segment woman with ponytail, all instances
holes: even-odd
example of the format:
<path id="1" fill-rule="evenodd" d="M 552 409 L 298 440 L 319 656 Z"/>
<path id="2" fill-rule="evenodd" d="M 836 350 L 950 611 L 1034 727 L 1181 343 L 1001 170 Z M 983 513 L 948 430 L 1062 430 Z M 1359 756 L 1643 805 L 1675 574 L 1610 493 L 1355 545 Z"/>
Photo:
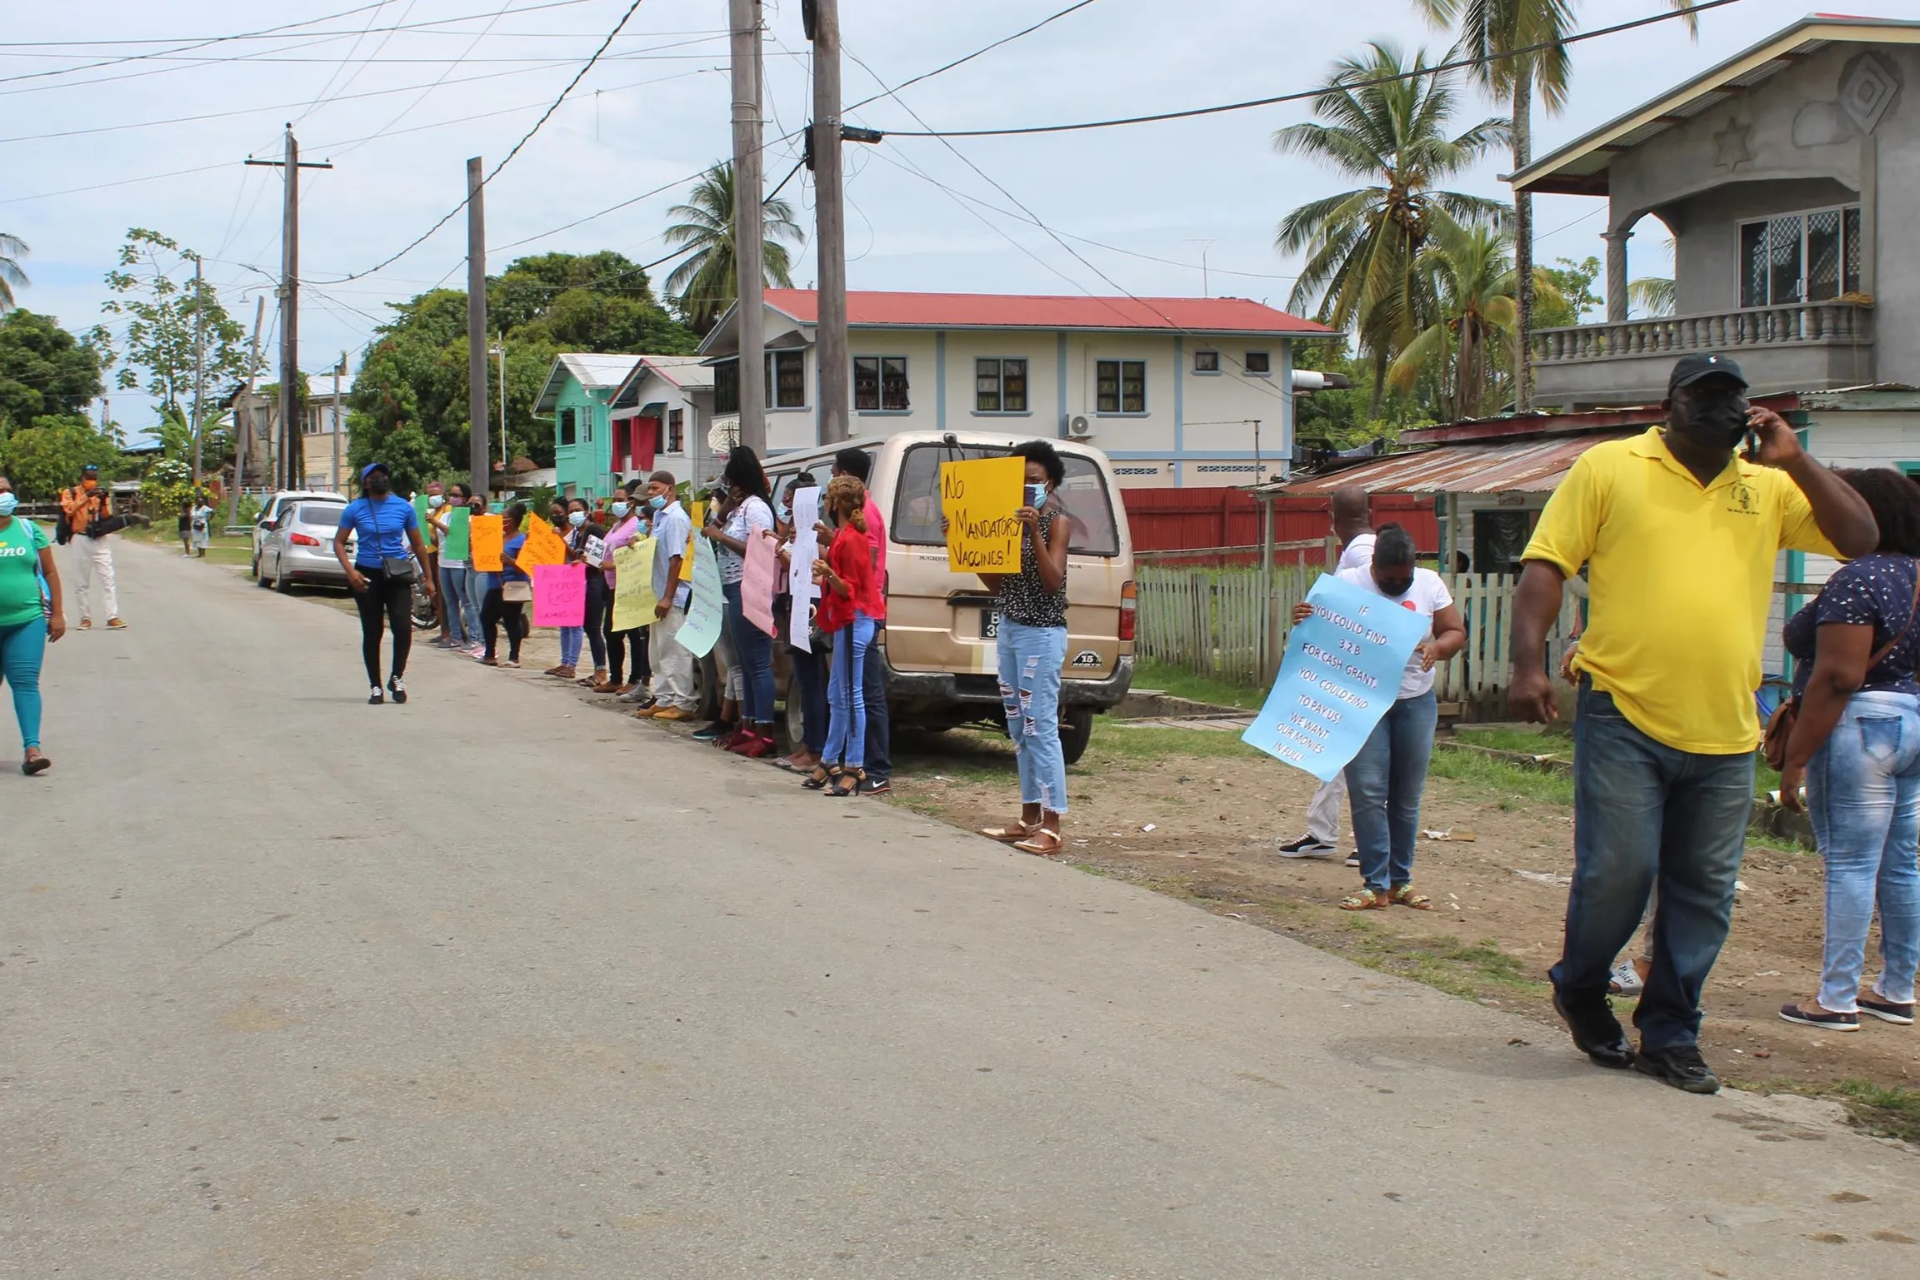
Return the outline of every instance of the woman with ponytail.
<path id="1" fill-rule="evenodd" d="M 839 798 L 856 794 L 864 777 L 866 718 L 863 677 L 867 651 L 873 640 L 877 624 L 885 619 L 885 603 L 871 553 L 864 513 L 867 497 L 864 483 L 850 475 L 839 475 L 830 482 L 824 502 L 825 514 L 837 531 L 824 559 L 814 561 L 814 578 L 822 590 L 815 625 L 833 638 L 828 691 L 830 714 L 828 735 L 821 761 L 803 785 Z"/>

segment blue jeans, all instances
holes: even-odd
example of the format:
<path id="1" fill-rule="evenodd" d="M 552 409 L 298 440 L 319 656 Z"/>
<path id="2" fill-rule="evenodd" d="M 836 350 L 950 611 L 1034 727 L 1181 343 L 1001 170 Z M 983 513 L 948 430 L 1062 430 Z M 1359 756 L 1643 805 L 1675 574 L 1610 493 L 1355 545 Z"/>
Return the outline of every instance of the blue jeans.
<path id="1" fill-rule="evenodd" d="M 792 678 L 789 697 L 798 696 L 801 700 L 804 748 L 817 756 L 824 751 L 829 723 L 828 675 L 822 664 L 822 654 L 790 648 L 788 654 Z"/>
<path id="2" fill-rule="evenodd" d="M 1039 805 L 1044 812 L 1064 814 L 1068 811 L 1066 768 L 1059 733 L 1059 704 L 1062 670 L 1068 639 L 1065 627 L 1030 627 L 1001 616 L 997 649 L 999 684 L 1011 739 L 1015 748 L 1023 805 Z"/>
<path id="3" fill-rule="evenodd" d="M 1604 999 L 1615 958 L 1634 936 L 1657 880 L 1651 971 L 1633 1017 L 1645 1050 L 1661 1050 L 1697 1044 L 1702 990 L 1727 933 L 1753 800 L 1754 754 L 1711 755 L 1685 752 L 1656 741 L 1629 722 L 1609 694 L 1582 682 L 1575 725 L 1575 868 L 1568 902 L 1563 956 L 1549 973 L 1558 993 L 1582 1004 Z"/>
<path id="4" fill-rule="evenodd" d="M 867 649 L 863 686 L 866 708 L 866 771 L 869 777 L 877 779 L 890 779 L 891 771 L 890 746 L 890 724 L 884 668 L 884 651 L 876 642 Z M 876 623 L 876 640 L 880 627 Z"/>
<path id="5" fill-rule="evenodd" d="M 560 656 L 560 666 L 572 667 L 576 665 L 580 656 L 585 638 L 585 630 L 584 626 L 564 627 L 559 628 Z"/>
<path id="6" fill-rule="evenodd" d="M 472 579 L 485 575 L 474 575 L 466 567 L 447 567 L 443 565 L 439 571 L 439 582 L 447 620 L 446 634 L 459 645 L 470 646 L 480 640 L 478 599 L 469 593 Z"/>
<path id="7" fill-rule="evenodd" d="M 1396 700 L 1374 728 L 1366 742 L 1344 772 L 1350 796 L 1352 826 L 1358 848 L 1361 872 L 1367 887 L 1381 893 L 1411 882 L 1421 802 L 1437 724 L 1437 699 L 1431 690 L 1423 694 Z"/>
<path id="8" fill-rule="evenodd" d="M 1819 1005 L 1834 1012 L 1855 1012 L 1865 961 L 1865 946 L 1876 903 L 1880 912 L 1882 969 L 1878 989 L 1883 998 L 1898 1003 L 1913 1003 L 1916 967 L 1920 967 L 1920 862 L 1915 855 L 1920 836 L 1920 697 L 1892 692 L 1855 693 L 1826 743 L 1812 756 L 1807 773 L 1808 807 L 1826 869 L 1826 937 Z"/>
<path id="9" fill-rule="evenodd" d="M 0 628 L 0 678 L 9 686 L 15 713 L 24 748 L 39 748 L 42 704 L 39 682 L 47 640 L 47 624 L 44 617 L 35 617 L 26 622 Z"/>
<path id="10" fill-rule="evenodd" d="M 866 655 L 875 631 L 875 622 L 862 613 L 856 613 L 854 621 L 834 635 L 828 691 L 831 712 L 829 729 L 822 755 L 824 762 L 851 768 L 863 768 L 866 736 L 866 710 L 863 688 Z"/>
<path id="11" fill-rule="evenodd" d="M 741 584 L 728 582 L 724 587 L 727 629 L 742 676 L 742 719 L 750 723 L 769 726 L 774 722 L 775 688 L 772 660 L 772 638 L 745 617 L 742 605 Z"/>

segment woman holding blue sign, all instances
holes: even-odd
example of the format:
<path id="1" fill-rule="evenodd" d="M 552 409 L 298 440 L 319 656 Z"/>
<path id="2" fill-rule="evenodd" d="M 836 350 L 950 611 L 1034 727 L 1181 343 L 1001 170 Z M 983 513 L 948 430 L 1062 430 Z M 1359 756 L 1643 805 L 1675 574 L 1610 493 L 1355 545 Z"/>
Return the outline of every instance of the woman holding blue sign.
<path id="1" fill-rule="evenodd" d="M 1379 909 L 1395 903 L 1419 910 L 1432 909 L 1430 899 L 1414 890 L 1411 881 L 1421 802 L 1437 724 L 1434 667 L 1459 652 L 1466 640 L 1465 626 L 1443 579 L 1433 571 L 1416 567 L 1413 537 L 1398 523 L 1378 529 L 1371 566 L 1340 571 L 1340 580 L 1389 600 L 1430 620 L 1428 632 L 1409 657 L 1394 704 L 1374 727 L 1367 741 L 1344 771 L 1350 794 L 1353 825 L 1365 887 L 1338 904 L 1345 910 Z"/>

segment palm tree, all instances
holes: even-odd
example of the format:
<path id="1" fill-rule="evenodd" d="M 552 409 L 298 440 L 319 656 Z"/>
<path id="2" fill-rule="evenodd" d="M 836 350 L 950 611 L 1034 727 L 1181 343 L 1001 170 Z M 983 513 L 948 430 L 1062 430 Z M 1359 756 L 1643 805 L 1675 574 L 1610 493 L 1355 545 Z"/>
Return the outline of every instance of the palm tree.
<path id="1" fill-rule="evenodd" d="M 17 260 L 29 254 L 29 245 L 16 236 L 0 232 L 0 314 L 10 310 L 15 306 L 14 287 L 27 287 L 30 282 Z"/>
<path id="2" fill-rule="evenodd" d="M 703 175 L 691 192 L 687 203 L 672 207 L 668 215 L 681 220 L 667 228 L 664 238 L 670 246 L 693 250 L 667 277 L 666 290 L 677 302 L 690 325 L 703 333 L 738 297 L 734 244 L 735 181 L 732 163 L 722 162 Z M 804 242 L 804 232 L 794 220 L 794 210 L 785 200 L 775 199 L 763 203 L 765 283 L 781 287 L 792 287 L 790 255 L 782 241 Z"/>
<path id="3" fill-rule="evenodd" d="M 1474 71 L 1474 79 L 1512 107 L 1511 139 L 1513 172 L 1521 172 L 1531 161 L 1531 105 L 1536 89 L 1548 113 L 1557 113 L 1565 107 L 1571 75 L 1571 58 L 1564 41 L 1575 32 L 1575 0 L 1413 0 L 1416 8 L 1441 27 L 1459 21 L 1458 53 L 1482 60 Z M 1520 410 L 1529 408 L 1532 395 L 1529 336 L 1532 328 L 1533 296 L 1532 209 L 1530 193 L 1516 192 L 1514 219 L 1516 268 L 1520 281 L 1515 399 Z M 1697 17 L 1689 12 L 1700 0 L 1667 0 L 1673 9 L 1687 13 L 1685 21 L 1690 32 L 1697 35 Z M 1514 50 L 1542 44 L 1551 46 L 1531 54 L 1508 56 Z"/>
<path id="4" fill-rule="evenodd" d="M 1336 63 L 1331 78 L 1313 104 L 1318 121 L 1289 126 L 1274 133 L 1275 150 L 1318 158 L 1348 177 L 1371 184 L 1295 207 L 1280 223 L 1275 245 L 1283 252 L 1308 255 L 1288 305 L 1298 312 L 1313 307 L 1321 322 L 1355 331 L 1360 349 L 1373 360 L 1376 374 L 1370 417 L 1379 418 L 1387 363 L 1427 322 L 1416 261 L 1430 234 L 1463 221 L 1499 224 L 1506 208 L 1495 201 L 1435 187 L 1507 140 L 1507 122 L 1493 117 L 1450 139 L 1445 131 L 1456 104 L 1456 77 L 1444 74 L 1410 77 L 1356 87 L 1354 82 L 1404 76 L 1427 66 L 1423 50 L 1408 67 L 1396 46 L 1375 42 L 1364 56 Z"/>
<path id="5" fill-rule="evenodd" d="M 1673 278 L 1653 277 L 1642 277 L 1630 281 L 1628 287 L 1629 303 L 1650 317 L 1668 317 L 1675 314 L 1677 302 L 1676 282 Z M 1663 243 L 1669 257 L 1676 252 L 1676 238 L 1669 237 Z"/>

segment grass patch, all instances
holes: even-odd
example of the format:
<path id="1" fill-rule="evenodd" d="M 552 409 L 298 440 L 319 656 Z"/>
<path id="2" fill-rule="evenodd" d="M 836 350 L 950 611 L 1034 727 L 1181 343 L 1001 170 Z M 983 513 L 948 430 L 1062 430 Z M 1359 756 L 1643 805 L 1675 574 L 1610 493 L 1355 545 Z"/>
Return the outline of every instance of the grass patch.
<path id="1" fill-rule="evenodd" d="M 1785 1080 L 1772 1080 L 1750 1086 L 1766 1092 L 1790 1093 L 1813 1097 L 1829 1098 L 1844 1104 L 1854 1125 L 1876 1136 L 1920 1144 L 1920 1090 L 1878 1085 L 1863 1080 L 1849 1080 L 1824 1085 Z"/>
<path id="2" fill-rule="evenodd" d="M 1213 758 L 1228 757 L 1264 760 L 1265 754 L 1243 743 L 1238 734 L 1233 732 L 1152 727 L 1132 728 L 1103 719 L 1096 720 L 1092 739 L 1082 763 L 1086 766 L 1141 760 L 1162 760 L 1177 756 Z"/>
<path id="3" fill-rule="evenodd" d="M 1459 741 L 1489 748 L 1532 754 L 1551 754 L 1572 757 L 1572 743 L 1570 735 L 1548 733 L 1541 730 L 1502 726 L 1486 727 L 1456 726 L 1452 736 Z"/>
<path id="4" fill-rule="evenodd" d="M 1503 795 L 1500 807 L 1508 811 L 1541 803 L 1551 803 L 1571 807 L 1574 795 L 1574 780 L 1569 776 L 1545 770 L 1530 769 L 1472 752 L 1453 751 L 1442 748 L 1434 750 L 1428 774 Z"/>
<path id="5" fill-rule="evenodd" d="M 1136 688 L 1161 690 L 1172 696 L 1209 704 L 1247 710 L 1256 710 L 1263 704 L 1265 692 L 1257 688 L 1239 685 L 1176 668 L 1144 661 L 1136 669 L 1133 684 Z"/>
<path id="6" fill-rule="evenodd" d="M 1526 976 L 1521 958 L 1503 952 L 1493 939 L 1469 945 L 1450 935 L 1422 939 L 1404 938 L 1388 933 L 1357 915 L 1347 920 L 1351 941 L 1338 947 L 1343 955 L 1369 968 L 1405 977 L 1462 998 L 1477 999 L 1491 990 L 1513 996 L 1544 997 L 1550 985 Z"/>

